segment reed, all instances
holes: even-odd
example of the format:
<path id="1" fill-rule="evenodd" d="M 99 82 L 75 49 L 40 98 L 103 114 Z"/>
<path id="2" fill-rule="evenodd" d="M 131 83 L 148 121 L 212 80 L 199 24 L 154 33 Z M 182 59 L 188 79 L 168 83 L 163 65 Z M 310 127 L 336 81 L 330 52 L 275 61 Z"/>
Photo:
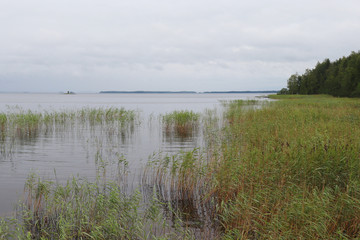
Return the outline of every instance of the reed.
<path id="1" fill-rule="evenodd" d="M 2 131 L 4 131 L 11 127 L 21 129 L 21 131 L 29 132 L 33 128 L 39 128 L 40 125 L 46 125 L 50 126 L 68 123 L 71 122 L 88 122 L 92 124 L 97 124 L 112 123 L 116 122 L 125 126 L 127 124 L 137 123 L 138 117 L 135 111 L 130 110 L 126 110 L 123 108 L 85 108 L 78 110 L 74 110 L 68 111 L 66 110 L 50 112 L 45 111 L 41 112 L 25 111 L 16 109 L 7 113 L 0 113 L 0 126 Z"/>
<path id="2" fill-rule="evenodd" d="M 4 113 L 0 113 L 0 142 L 1 140 L 0 152 L 1 156 L 6 156 L 11 155 L 12 149 L 26 141 L 31 141 L 35 140 L 40 136 L 51 134 L 58 132 L 71 131 L 78 132 L 80 131 L 93 133 L 96 132 L 104 132 L 110 136 L 116 136 L 118 135 L 123 137 L 134 132 L 135 127 L 140 124 L 137 112 L 130 110 L 126 110 L 123 108 L 85 108 L 78 110 L 44 111 L 42 112 L 26 111 L 16 108 Z"/>
<path id="3" fill-rule="evenodd" d="M 154 186 L 160 201 L 170 205 L 179 215 L 182 221 L 182 227 L 186 229 L 191 228 L 197 239 L 218 239 L 221 233 L 215 210 L 216 210 L 215 202 L 205 196 L 210 190 L 211 185 L 208 184 L 212 174 L 205 171 L 211 168 L 201 149 L 196 149 L 179 153 L 174 155 L 167 155 L 163 156 L 161 153 L 153 155 L 151 159 L 149 160 L 143 176 L 142 186 Z"/>

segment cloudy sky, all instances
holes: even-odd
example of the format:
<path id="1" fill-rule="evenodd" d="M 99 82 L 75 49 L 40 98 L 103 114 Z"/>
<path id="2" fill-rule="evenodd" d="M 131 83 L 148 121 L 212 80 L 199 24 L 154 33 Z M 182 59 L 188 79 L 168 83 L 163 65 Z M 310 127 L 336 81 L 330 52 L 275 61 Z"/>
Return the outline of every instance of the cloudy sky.
<path id="1" fill-rule="evenodd" d="M 97 92 L 103 90 L 188 90 L 201 91 L 224 90 L 276 90 L 286 86 L 287 77 L 296 72 L 303 73 L 306 68 L 313 68 L 316 63 L 330 57 L 332 61 L 360 50 L 360 0 L 304 0 L 300 1 L 278 0 L 136 0 L 0 0 L 0 91 L 57 92 L 70 90 L 77 92 Z"/>

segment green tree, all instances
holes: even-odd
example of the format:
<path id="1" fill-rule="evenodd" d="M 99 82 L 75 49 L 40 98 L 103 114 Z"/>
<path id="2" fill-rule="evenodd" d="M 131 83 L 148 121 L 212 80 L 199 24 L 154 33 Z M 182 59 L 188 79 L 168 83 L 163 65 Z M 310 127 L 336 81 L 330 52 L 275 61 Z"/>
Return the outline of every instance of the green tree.
<path id="1" fill-rule="evenodd" d="M 329 94 L 335 96 L 360 97 L 360 51 L 358 52 L 353 52 L 347 57 L 343 57 L 333 62 L 328 59 L 326 59 L 322 62 L 317 63 L 314 69 L 307 69 L 303 75 L 295 74 L 291 75 L 287 82 L 288 92 L 290 94 Z"/>
<path id="2" fill-rule="evenodd" d="M 287 84 L 288 88 L 288 93 L 291 94 L 297 94 L 299 93 L 300 85 L 299 77 L 298 73 L 291 75 L 289 79 L 288 80 Z"/>

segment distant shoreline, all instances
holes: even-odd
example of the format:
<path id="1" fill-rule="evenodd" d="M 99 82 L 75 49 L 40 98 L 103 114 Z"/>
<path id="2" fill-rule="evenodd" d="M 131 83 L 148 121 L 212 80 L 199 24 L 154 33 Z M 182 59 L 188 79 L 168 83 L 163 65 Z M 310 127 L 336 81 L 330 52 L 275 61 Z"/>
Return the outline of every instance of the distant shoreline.
<path id="1" fill-rule="evenodd" d="M 279 91 L 272 90 L 270 91 L 208 91 L 204 92 L 186 91 L 101 91 L 98 93 L 103 94 L 225 94 L 244 93 L 276 93 Z"/>

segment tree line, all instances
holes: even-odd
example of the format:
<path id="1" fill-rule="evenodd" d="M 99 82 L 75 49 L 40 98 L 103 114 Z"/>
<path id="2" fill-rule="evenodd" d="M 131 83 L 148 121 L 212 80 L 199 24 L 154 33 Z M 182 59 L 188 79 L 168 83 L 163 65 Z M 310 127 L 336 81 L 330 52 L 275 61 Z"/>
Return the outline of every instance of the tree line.
<path id="1" fill-rule="evenodd" d="M 287 87 L 280 90 L 279 94 L 329 94 L 333 96 L 346 97 L 360 97 L 360 51 L 356 52 L 352 52 L 348 57 L 343 57 L 333 62 L 326 58 L 322 63 L 318 62 L 314 69 L 307 69 L 303 75 L 299 75 L 298 73 L 291 75 L 287 82 Z"/>

